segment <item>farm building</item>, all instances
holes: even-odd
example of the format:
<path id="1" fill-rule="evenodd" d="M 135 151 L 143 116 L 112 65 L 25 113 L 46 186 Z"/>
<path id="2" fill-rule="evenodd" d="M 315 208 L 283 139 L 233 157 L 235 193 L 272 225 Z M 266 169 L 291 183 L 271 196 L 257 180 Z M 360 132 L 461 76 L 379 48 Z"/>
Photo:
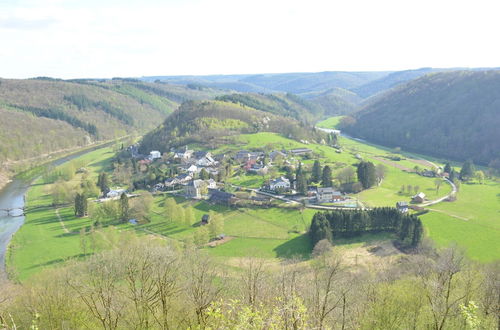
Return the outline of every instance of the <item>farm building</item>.
<path id="1" fill-rule="evenodd" d="M 425 193 L 421 192 L 412 197 L 412 202 L 415 203 L 423 203 L 425 201 L 425 197 L 426 197 Z"/>

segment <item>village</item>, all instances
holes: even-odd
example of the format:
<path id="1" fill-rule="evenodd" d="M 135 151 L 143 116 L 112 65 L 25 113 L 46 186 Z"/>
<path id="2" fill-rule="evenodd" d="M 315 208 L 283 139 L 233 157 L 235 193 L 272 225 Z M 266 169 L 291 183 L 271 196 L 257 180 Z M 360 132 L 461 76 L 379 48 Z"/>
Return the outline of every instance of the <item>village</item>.
<path id="1" fill-rule="evenodd" d="M 330 173 L 328 178 L 324 179 L 326 166 L 322 168 L 316 181 L 299 178 L 303 166 L 311 171 L 310 163 L 317 157 L 310 148 L 298 148 L 286 150 L 240 150 L 228 153 L 214 154 L 210 151 L 197 151 L 185 146 L 162 153 L 156 150 L 150 151 L 149 155 L 140 155 L 137 145 L 131 145 L 126 149 L 129 154 L 145 173 L 153 172 L 161 166 L 167 174 L 163 180 L 161 176 L 145 187 L 154 194 L 170 194 L 194 200 L 205 200 L 210 203 L 236 207 L 241 206 L 274 206 L 278 203 L 296 204 L 305 207 L 320 209 L 365 209 L 364 205 L 354 197 L 334 184 Z M 418 206 L 410 204 L 418 204 L 426 201 L 425 193 L 417 191 L 410 201 L 400 201 L 394 206 L 404 213 L 411 209 L 419 210 Z M 258 187 L 237 183 L 231 178 L 239 174 L 254 178 L 262 183 Z M 104 197 L 117 198 L 126 191 L 122 189 L 113 189 Z M 430 176 L 429 171 L 424 171 L 421 175 Z M 336 150 L 341 153 L 341 147 Z"/>

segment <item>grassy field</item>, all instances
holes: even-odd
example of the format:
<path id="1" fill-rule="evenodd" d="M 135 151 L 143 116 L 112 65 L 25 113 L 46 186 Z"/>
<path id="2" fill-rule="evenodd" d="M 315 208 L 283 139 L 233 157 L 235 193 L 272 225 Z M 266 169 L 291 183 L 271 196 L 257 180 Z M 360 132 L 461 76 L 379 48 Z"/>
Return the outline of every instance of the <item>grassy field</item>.
<path id="1" fill-rule="evenodd" d="M 343 116 L 334 116 L 336 117 L 331 117 L 322 121 L 319 122 L 315 125 L 318 127 L 326 128 L 331 129 L 335 129 L 337 128 L 340 121 Z"/>
<path id="2" fill-rule="evenodd" d="M 285 207 L 264 209 L 258 208 L 245 208 L 235 209 L 176 197 L 177 202 L 184 207 L 193 207 L 197 223 L 205 213 L 212 211 L 221 215 L 224 220 L 224 233 L 233 238 L 225 244 L 208 249 L 211 255 L 221 258 L 236 258 L 250 256 L 269 258 L 308 257 L 311 247 L 306 232 L 315 211 L 308 209 L 303 211 Z M 72 205 L 59 208 L 58 212 L 64 225 L 59 221 L 49 193 L 49 185 L 40 177 L 29 191 L 27 197 L 28 210 L 25 224 L 14 237 L 9 252 L 8 261 L 9 267 L 17 272 L 19 279 L 23 281 L 44 268 L 60 264 L 65 260 L 83 257 L 79 232 L 81 228 L 89 227 L 92 221 L 87 218 L 79 219 L 74 216 Z M 431 207 L 433 211 L 421 217 L 428 235 L 441 247 L 454 242 L 465 248 L 471 258 L 485 262 L 499 259 L 500 223 L 500 184 L 489 181 L 483 185 L 463 184 L 456 202 L 439 204 Z M 266 150 L 309 147 L 320 157 L 322 164 L 330 164 L 335 170 L 358 163 L 357 154 L 378 164 L 382 156 L 393 154 L 390 150 L 347 139 L 340 138 L 345 150 L 339 154 L 330 146 L 304 144 L 270 133 L 236 136 L 234 144 L 225 146 L 218 151 L 259 148 L 266 146 Z M 355 195 L 365 206 L 393 206 L 397 201 L 409 200 L 412 193 L 399 194 L 402 185 L 418 186 L 431 200 L 445 195 L 452 189 L 446 183 L 441 186 L 439 193 L 435 190 L 434 179 L 403 171 L 397 165 L 408 167 L 414 162 L 409 160 L 386 164 L 387 174 L 381 185 Z M 180 242 L 193 235 L 198 225 L 188 226 L 183 224 L 166 222 L 163 213 L 165 195 L 155 197 L 149 223 L 136 226 L 125 224 L 117 226 L 121 232 L 133 231 L 141 235 L 155 233 L 165 238 Z M 104 148 L 86 154 L 79 159 L 79 163 L 85 163 L 94 179 L 99 172 L 110 169 L 110 164 L 113 153 L 110 148 Z M 368 236 L 346 241 L 336 240 L 334 244 L 344 249 L 357 248 L 371 240 L 388 240 L 390 235 Z M 232 183 L 253 187 L 261 186 L 264 179 L 257 175 L 242 175 L 232 178 Z M 80 178 L 77 174 L 72 183 L 77 183 Z M 304 162 L 309 166 L 313 161 Z"/>
<path id="3" fill-rule="evenodd" d="M 14 236 L 9 248 L 7 260 L 9 269 L 14 271 L 20 280 L 24 280 L 46 267 L 56 265 L 70 258 L 77 258 L 82 256 L 78 232 L 83 227 L 90 226 L 90 220 L 86 218 L 75 218 L 72 207 L 63 207 L 59 209 L 59 213 L 69 233 L 64 230 L 56 214 L 56 209 L 51 206 L 52 200 L 48 190 L 49 184 L 44 183 L 43 178 L 39 178 L 34 183 L 32 187 L 28 192 L 26 201 L 27 205 L 25 223 Z M 79 158 L 82 162 L 88 162 L 87 166 L 94 175 L 101 171 L 108 169 L 113 153 L 110 148 L 103 148 L 84 155 Z"/>
<path id="4" fill-rule="evenodd" d="M 472 258 L 481 261 L 486 262 L 500 259 L 500 184 L 490 181 L 482 185 L 476 184 L 462 184 L 459 192 L 457 201 L 450 203 L 441 203 L 430 208 L 434 211 L 421 217 L 430 237 L 440 246 L 444 246 L 453 243 L 466 248 L 467 254 Z"/>

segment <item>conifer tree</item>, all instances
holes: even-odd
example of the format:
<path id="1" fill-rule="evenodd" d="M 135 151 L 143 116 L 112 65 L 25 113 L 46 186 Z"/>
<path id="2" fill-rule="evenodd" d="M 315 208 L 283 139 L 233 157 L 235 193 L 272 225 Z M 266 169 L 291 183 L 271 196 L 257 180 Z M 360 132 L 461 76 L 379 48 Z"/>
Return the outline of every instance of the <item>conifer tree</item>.
<path id="1" fill-rule="evenodd" d="M 332 173 L 331 168 L 327 165 L 325 166 L 324 166 L 322 174 L 322 181 L 321 183 L 323 187 L 332 187 Z"/>
<path id="2" fill-rule="evenodd" d="M 320 182 L 321 178 L 321 165 L 319 160 L 315 160 L 314 165 L 313 163 L 311 178 L 311 182 L 316 183 Z"/>

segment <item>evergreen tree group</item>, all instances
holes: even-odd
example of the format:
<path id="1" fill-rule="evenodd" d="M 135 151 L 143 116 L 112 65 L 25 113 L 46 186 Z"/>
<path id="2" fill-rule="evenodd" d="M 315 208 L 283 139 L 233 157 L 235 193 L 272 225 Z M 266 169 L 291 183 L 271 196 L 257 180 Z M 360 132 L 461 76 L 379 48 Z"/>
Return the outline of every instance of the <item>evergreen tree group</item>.
<path id="1" fill-rule="evenodd" d="M 366 210 L 337 210 L 329 212 L 319 212 L 314 215 L 309 232 L 313 246 L 322 239 L 327 239 L 332 242 L 333 237 L 340 238 L 348 238 L 357 236 L 369 232 L 393 232 L 397 235 L 399 244 L 404 247 L 416 247 L 420 244 L 423 233 L 423 226 L 418 216 L 402 213 L 395 208 L 385 207 L 364 211 Z"/>
<path id="2" fill-rule="evenodd" d="M 311 182 L 316 183 L 320 182 L 321 180 L 322 171 L 321 170 L 321 165 L 319 160 L 315 160 L 314 165 L 313 163 L 311 178 Z"/>
<path id="3" fill-rule="evenodd" d="M 323 187 L 332 187 L 332 172 L 331 168 L 327 165 L 325 166 L 324 166 L 322 174 L 322 181 L 321 183 Z"/>
<path id="4" fill-rule="evenodd" d="M 102 195 L 106 195 L 110 190 L 109 186 L 110 184 L 110 180 L 107 173 L 105 172 L 103 172 L 99 174 L 97 184 L 102 194 Z"/>
<path id="5" fill-rule="evenodd" d="M 86 196 L 82 193 L 77 193 L 75 196 L 74 206 L 75 210 L 75 216 L 79 217 L 83 217 L 87 215 L 88 211 L 88 204 Z"/>
<path id="6" fill-rule="evenodd" d="M 358 180 L 360 181 L 364 189 L 367 189 L 373 186 L 377 183 L 377 173 L 375 165 L 371 162 L 365 162 L 363 161 L 358 164 L 357 171 Z"/>
<path id="7" fill-rule="evenodd" d="M 122 222 L 126 222 L 128 219 L 130 211 L 129 206 L 129 201 L 128 197 L 126 193 L 122 193 L 120 197 L 120 219 Z"/>
<path id="8" fill-rule="evenodd" d="M 306 176 L 302 168 L 302 164 L 300 163 L 298 168 L 296 172 L 296 189 L 299 194 L 305 195 L 307 192 L 307 181 Z"/>

